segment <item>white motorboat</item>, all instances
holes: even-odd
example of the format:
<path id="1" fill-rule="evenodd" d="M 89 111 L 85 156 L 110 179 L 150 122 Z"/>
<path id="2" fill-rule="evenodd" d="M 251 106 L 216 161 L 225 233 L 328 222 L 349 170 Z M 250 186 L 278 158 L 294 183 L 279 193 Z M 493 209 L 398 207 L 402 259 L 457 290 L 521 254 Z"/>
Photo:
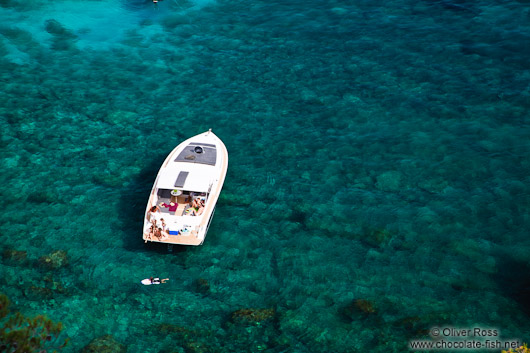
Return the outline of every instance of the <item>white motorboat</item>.
<path id="1" fill-rule="evenodd" d="M 183 245 L 199 245 L 203 243 L 214 214 L 216 204 L 224 182 L 228 165 L 228 154 L 225 145 L 211 130 L 190 138 L 180 144 L 168 155 L 159 171 L 151 192 L 145 213 L 143 235 L 144 241 Z"/>

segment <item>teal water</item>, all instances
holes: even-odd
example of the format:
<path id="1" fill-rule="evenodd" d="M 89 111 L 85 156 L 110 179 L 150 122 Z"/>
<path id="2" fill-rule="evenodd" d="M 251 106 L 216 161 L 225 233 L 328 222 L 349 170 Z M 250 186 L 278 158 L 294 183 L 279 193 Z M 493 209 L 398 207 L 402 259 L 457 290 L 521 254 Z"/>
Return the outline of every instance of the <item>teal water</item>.
<path id="1" fill-rule="evenodd" d="M 94 339 L 109 334 L 129 352 L 406 352 L 409 339 L 424 338 L 431 327 L 495 327 L 504 337 L 530 341 L 530 184 L 530 10 L 526 1 L 491 2 L 462 0 L 312 1 L 163 0 L 156 9 L 150 1 L 0 0 L 0 225 L 1 243 L 0 291 L 10 296 L 13 308 L 29 316 L 43 314 L 64 324 L 63 336 L 72 340 L 65 352 L 79 352 Z M 142 219 L 150 188 L 166 155 L 182 140 L 212 128 L 228 147 L 230 162 L 225 184 L 208 236 L 202 247 L 166 249 L 141 242 Z M 139 280 L 151 276 L 170 277 L 168 285 L 143 287 Z M 44 257 L 54 253 L 63 261 L 54 266 L 43 265 Z"/>

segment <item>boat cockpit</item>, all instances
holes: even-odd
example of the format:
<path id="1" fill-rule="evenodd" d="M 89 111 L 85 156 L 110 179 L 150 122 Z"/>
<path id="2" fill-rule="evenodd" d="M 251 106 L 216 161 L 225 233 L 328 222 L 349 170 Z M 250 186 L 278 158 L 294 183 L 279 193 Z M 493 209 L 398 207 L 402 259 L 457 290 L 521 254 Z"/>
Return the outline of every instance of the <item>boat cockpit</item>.
<path id="1" fill-rule="evenodd" d="M 200 209 L 207 203 L 207 192 L 199 192 L 177 189 L 157 189 L 155 204 L 158 205 L 162 214 L 167 214 L 171 216 L 195 216 L 200 215 Z"/>

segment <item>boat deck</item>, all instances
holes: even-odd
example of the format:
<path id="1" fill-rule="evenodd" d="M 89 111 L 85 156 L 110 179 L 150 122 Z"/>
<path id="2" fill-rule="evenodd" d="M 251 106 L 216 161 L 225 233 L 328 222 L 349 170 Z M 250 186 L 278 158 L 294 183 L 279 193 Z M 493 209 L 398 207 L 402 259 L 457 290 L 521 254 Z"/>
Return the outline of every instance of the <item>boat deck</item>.
<path id="1" fill-rule="evenodd" d="M 172 202 L 176 203 L 178 206 L 177 210 L 175 212 L 171 212 L 170 213 L 169 208 L 159 206 L 160 212 L 161 210 L 162 215 L 179 216 L 184 216 L 186 212 L 189 208 L 189 203 L 185 201 L 188 199 L 188 195 L 182 195 L 177 197 L 172 195 L 170 199 L 164 198 L 159 198 L 158 201 L 158 205 L 163 202 L 164 203 L 168 204 Z"/>
<path id="2" fill-rule="evenodd" d="M 196 232 L 192 231 L 186 235 L 178 234 L 180 235 L 169 235 L 169 237 L 164 239 L 159 239 L 155 237 L 152 237 L 152 239 L 146 239 L 146 241 L 153 242 L 165 243 L 169 244 L 188 245 L 200 245 L 201 241 L 203 240 L 199 240 L 196 236 Z"/>
<path id="3" fill-rule="evenodd" d="M 175 212 L 170 212 L 168 208 L 159 206 L 159 208 L 162 214 L 162 218 L 166 220 L 166 224 L 172 216 L 199 217 L 197 216 L 186 215 L 186 211 L 190 209 L 189 202 L 187 202 L 189 195 L 182 195 L 180 196 L 171 196 L 171 198 L 159 198 L 158 204 L 163 203 L 169 204 L 171 202 L 177 203 L 178 207 Z M 154 236 L 150 238 L 145 233 L 143 239 L 146 241 L 172 244 L 193 245 L 199 245 L 202 241 L 197 238 L 197 232 L 193 229 L 191 232 L 181 233 L 177 235 L 169 234 L 169 237 L 165 238 L 158 238 Z M 166 214 L 169 217 L 165 217 Z"/>

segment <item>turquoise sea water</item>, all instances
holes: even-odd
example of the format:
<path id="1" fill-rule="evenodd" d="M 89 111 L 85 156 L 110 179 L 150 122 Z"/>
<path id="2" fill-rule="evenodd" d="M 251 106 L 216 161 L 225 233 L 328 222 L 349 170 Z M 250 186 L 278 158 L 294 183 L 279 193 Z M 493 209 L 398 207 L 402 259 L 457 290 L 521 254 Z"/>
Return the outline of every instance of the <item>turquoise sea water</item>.
<path id="1" fill-rule="evenodd" d="M 63 336 L 72 340 L 65 352 L 79 352 L 93 339 L 110 334 L 128 352 L 406 352 L 409 339 L 425 338 L 432 327 L 497 328 L 502 339 L 530 340 L 530 158 L 530 9 L 526 1 L 491 2 L 463 0 L 313 1 L 164 0 L 155 8 L 151 1 L 0 0 L 0 225 L 1 243 L 0 290 L 11 298 L 13 308 L 29 316 L 41 313 L 64 324 Z M 142 218 L 151 185 L 164 158 L 178 143 L 211 127 L 228 147 L 230 162 L 225 185 L 207 238 L 201 247 L 167 249 L 141 242 Z M 168 285 L 142 286 L 139 280 L 151 276 L 170 277 Z M 51 266 L 43 260 L 52 253 L 58 262 Z"/>

